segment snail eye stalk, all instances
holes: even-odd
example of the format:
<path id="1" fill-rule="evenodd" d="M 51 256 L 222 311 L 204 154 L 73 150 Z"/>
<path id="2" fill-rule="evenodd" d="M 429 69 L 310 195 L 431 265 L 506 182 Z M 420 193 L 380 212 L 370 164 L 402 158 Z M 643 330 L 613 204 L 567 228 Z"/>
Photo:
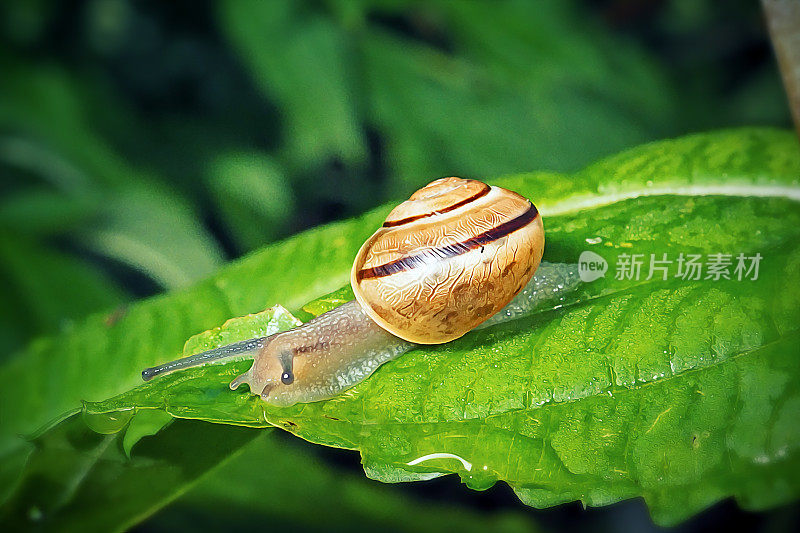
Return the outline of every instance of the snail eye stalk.
<path id="1" fill-rule="evenodd" d="M 295 378 L 293 372 L 293 354 L 291 350 L 283 350 L 280 355 L 280 362 L 282 367 L 281 382 L 285 385 L 291 385 L 294 381 Z"/>

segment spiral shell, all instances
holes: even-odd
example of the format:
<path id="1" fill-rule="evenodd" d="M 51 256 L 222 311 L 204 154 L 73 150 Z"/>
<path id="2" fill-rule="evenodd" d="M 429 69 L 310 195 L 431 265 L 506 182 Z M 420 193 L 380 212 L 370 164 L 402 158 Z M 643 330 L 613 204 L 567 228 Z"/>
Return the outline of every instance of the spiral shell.
<path id="1" fill-rule="evenodd" d="M 351 283 L 357 299 L 366 313 L 379 325 L 394 335 L 411 342 L 425 344 L 443 343 L 460 337 L 499 311 L 530 281 L 541 259 L 544 245 L 544 231 L 538 211 L 529 200 L 514 192 L 477 181 L 451 177 L 436 180 L 418 191 L 391 212 L 381 228 L 366 241 L 356 256 L 351 274 Z"/>

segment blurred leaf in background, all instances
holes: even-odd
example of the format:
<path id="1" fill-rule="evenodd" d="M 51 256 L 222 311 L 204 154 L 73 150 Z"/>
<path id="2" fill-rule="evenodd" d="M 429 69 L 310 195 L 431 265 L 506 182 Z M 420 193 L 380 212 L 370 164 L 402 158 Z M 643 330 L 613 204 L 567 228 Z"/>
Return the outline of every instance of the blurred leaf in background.
<path id="1" fill-rule="evenodd" d="M 139 271 L 164 288 L 178 288 L 212 272 L 222 263 L 218 245 L 203 227 L 194 208 L 168 184 L 133 168 L 89 128 L 91 108 L 83 99 L 85 95 L 67 73 L 58 68 L 33 69 L 16 64 L 6 64 L 4 70 L 10 76 L 0 89 L 0 171 L 5 176 L 0 204 L 0 222 L 4 231 L 14 235 L 15 239 L 6 239 L 3 269 L 19 276 L 22 271 L 11 260 L 19 262 L 23 254 L 54 254 L 47 250 L 54 246 L 70 253 L 60 261 L 34 261 L 25 263 L 26 288 L 19 291 L 25 295 L 7 302 L 14 327 L 36 334 L 55 332 L 63 323 L 58 320 L 26 321 L 25 316 L 41 316 L 46 308 L 61 305 L 62 319 L 79 318 L 88 312 L 118 304 L 122 299 L 122 291 L 102 281 L 108 277 L 109 264 L 123 265 Z M 83 290 L 74 285 L 73 271 L 96 272 L 86 276 Z M 101 299 L 91 294 L 106 294 Z"/>
<path id="2" fill-rule="evenodd" d="M 27 280 L 9 281 L 3 354 L 18 348 L 30 337 L 58 330 L 67 320 L 160 290 L 183 286 L 212 272 L 223 261 L 302 228 L 359 212 L 442 175 L 491 176 L 535 169 L 572 171 L 601 156 L 642 142 L 695 129 L 744 123 L 788 124 L 788 114 L 756 4 L 738 0 L 721 14 L 712 2 L 631 3 L 623 0 L 546 2 L 255 1 L 150 4 L 118 0 L 89 0 L 65 4 L 49 0 L 11 0 L 0 7 L 0 66 L 4 75 L 0 93 L 0 229 L 16 237 L 6 241 L 2 270 L 12 280 L 20 274 L 8 258 L 57 253 L 61 259 L 47 268 L 32 266 Z M 71 278 L 56 263 L 84 272 L 85 299 L 80 303 L 66 291 L 51 292 L 47 303 L 24 286 L 48 287 L 42 273 L 54 280 Z"/>
<path id="3" fill-rule="evenodd" d="M 139 297 L 187 286 L 217 270 L 223 262 L 310 226 L 360 213 L 384 201 L 405 196 L 421 184 L 441 175 L 489 176 L 541 169 L 571 172 L 600 157 L 643 142 L 697 130 L 747 124 L 789 126 L 789 115 L 756 1 L 736 0 L 721 7 L 713 1 L 634 2 L 627 0 L 408 2 L 396 0 L 303 0 L 144 3 L 127 0 L 9 0 L 0 4 L 0 273 L 4 286 L 0 300 L 0 361 L 43 334 L 65 339 L 74 322 L 99 310 L 90 326 L 101 330 L 120 320 L 142 320 L 162 347 L 182 342 L 171 326 L 186 313 L 143 318 L 130 303 Z M 317 234 L 329 247 L 301 236 L 293 247 L 268 249 L 276 266 L 294 253 L 321 254 L 320 264 L 345 266 L 349 260 L 353 229 L 333 225 Z M 302 265 L 294 279 L 276 280 L 268 297 L 286 296 L 294 306 L 346 282 L 341 273 L 321 278 L 313 265 Z M 113 473 L 139 436 L 156 430 L 139 420 L 103 452 Z M 13 363 L 27 369 L 26 356 L 44 362 L 58 346 L 42 340 Z M 264 294 L 240 296 L 232 315 L 257 308 Z M 78 437 L 57 452 L 80 463 L 94 448 L 69 451 Z M 180 323 L 191 332 L 216 324 L 211 316 L 208 324 Z M 204 285 L 210 299 L 218 295 L 218 286 Z M 209 502 L 209 491 L 192 501 Z"/>
<path id="4" fill-rule="evenodd" d="M 278 432 L 271 432 L 244 446 L 240 454 L 214 471 L 181 499 L 178 505 L 155 516 L 152 525 L 153 530 L 167 531 L 180 526 L 184 529 L 211 524 L 216 528 L 247 527 L 271 517 L 268 525 L 271 529 L 336 531 L 371 530 L 425 532 L 443 531 L 478 532 L 531 532 L 540 530 L 530 516 L 521 510 L 497 512 L 471 507 L 462 503 L 427 501 L 406 491 L 401 487 L 375 483 L 364 478 L 360 472 L 325 461 L 320 448 L 303 443 L 293 443 Z M 281 458 L 270 463 L 267 470 L 252 467 L 263 462 L 265 458 Z"/>
<path id="5" fill-rule="evenodd" d="M 266 239 L 271 240 L 285 232 L 286 223 L 296 208 L 295 202 L 282 169 L 269 157 L 263 154 L 251 152 L 222 154 L 210 164 L 206 177 L 207 187 L 213 197 L 220 216 L 240 249 L 254 249 L 263 245 Z"/>
<path id="6" fill-rule="evenodd" d="M 266 96 L 279 102 L 287 124 L 284 134 L 286 159 L 293 167 L 322 169 L 332 159 L 346 166 L 363 159 L 370 131 L 377 135 L 385 155 L 386 190 L 394 195 L 404 194 L 437 176 L 452 173 L 463 175 L 494 175 L 534 168 L 572 170 L 608 152 L 675 130 L 668 111 L 676 106 L 674 91 L 668 87 L 662 72 L 632 44 L 615 42 L 571 7 L 559 2 L 452 3 L 436 2 L 415 5 L 380 2 L 326 2 L 327 9 L 312 9 L 309 4 L 287 1 L 267 2 L 224 2 L 220 15 L 226 31 Z M 334 182 L 311 194 L 336 194 Z M 370 182 L 370 175 L 361 175 L 359 180 Z"/>
<path id="7" fill-rule="evenodd" d="M 135 429 L 132 425 L 119 435 L 101 435 L 89 429 L 80 417 L 73 417 L 35 440 L 26 472 L 15 484 L 16 493 L 10 505 L 0 508 L 0 521 L 6 528 L 95 532 L 127 530 L 180 496 L 180 505 L 155 516 L 146 529 L 157 531 L 246 528 L 258 525 L 296 530 L 350 531 L 356 523 L 361 530 L 418 531 L 443 531 L 456 525 L 460 531 L 534 532 L 538 530 L 522 511 L 494 513 L 450 503 L 428 502 L 408 497 L 401 489 L 385 485 L 381 486 L 364 478 L 362 474 L 327 464 L 313 446 L 277 435 L 271 431 L 176 420 L 155 436 L 145 438 L 131 450 L 124 449 L 125 436 Z"/>

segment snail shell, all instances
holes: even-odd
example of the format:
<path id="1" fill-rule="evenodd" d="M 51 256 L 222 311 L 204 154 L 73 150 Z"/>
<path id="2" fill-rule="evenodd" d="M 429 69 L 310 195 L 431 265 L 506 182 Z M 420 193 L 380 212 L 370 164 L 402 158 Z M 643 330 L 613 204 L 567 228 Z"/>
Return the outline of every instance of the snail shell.
<path id="1" fill-rule="evenodd" d="M 531 202 L 519 194 L 474 180 L 451 177 L 436 180 L 418 191 L 390 212 L 382 227 L 365 242 L 356 256 L 351 273 L 351 284 L 358 301 L 367 315 L 385 330 L 407 341 L 423 344 L 443 343 L 460 337 L 499 311 L 530 281 L 541 260 L 544 246 L 544 234 L 541 218 Z"/>

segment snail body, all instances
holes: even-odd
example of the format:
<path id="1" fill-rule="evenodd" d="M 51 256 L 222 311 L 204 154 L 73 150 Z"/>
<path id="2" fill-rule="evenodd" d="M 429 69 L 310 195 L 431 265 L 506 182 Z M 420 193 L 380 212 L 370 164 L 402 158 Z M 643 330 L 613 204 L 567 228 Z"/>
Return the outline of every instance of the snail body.
<path id="1" fill-rule="evenodd" d="M 251 391 L 269 403 L 282 406 L 327 399 L 367 378 L 382 364 L 401 355 L 417 344 L 440 344 L 460 337 L 490 319 L 492 323 L 508 320 L 526 312 L 543 300 L 555 297 L 577 285 L 577 271 L 574 265 L 546 264 L 536 274 L 543 253 L 544 235 L 541 218 L 531 202 L 517 193 L 472 180 L 445 177 L 422 188 L 391 212 L 381 228 L 366 241 L 356 256 L 351 273 L 351 282 L 356 298 L 296 328 L 272 336 L 244 341 L 144 370 L 145 381 L 163 373 L 224 358 L 254 356 L 252 368 L 232 381 L 232 390 L 247 382 Z"/>

